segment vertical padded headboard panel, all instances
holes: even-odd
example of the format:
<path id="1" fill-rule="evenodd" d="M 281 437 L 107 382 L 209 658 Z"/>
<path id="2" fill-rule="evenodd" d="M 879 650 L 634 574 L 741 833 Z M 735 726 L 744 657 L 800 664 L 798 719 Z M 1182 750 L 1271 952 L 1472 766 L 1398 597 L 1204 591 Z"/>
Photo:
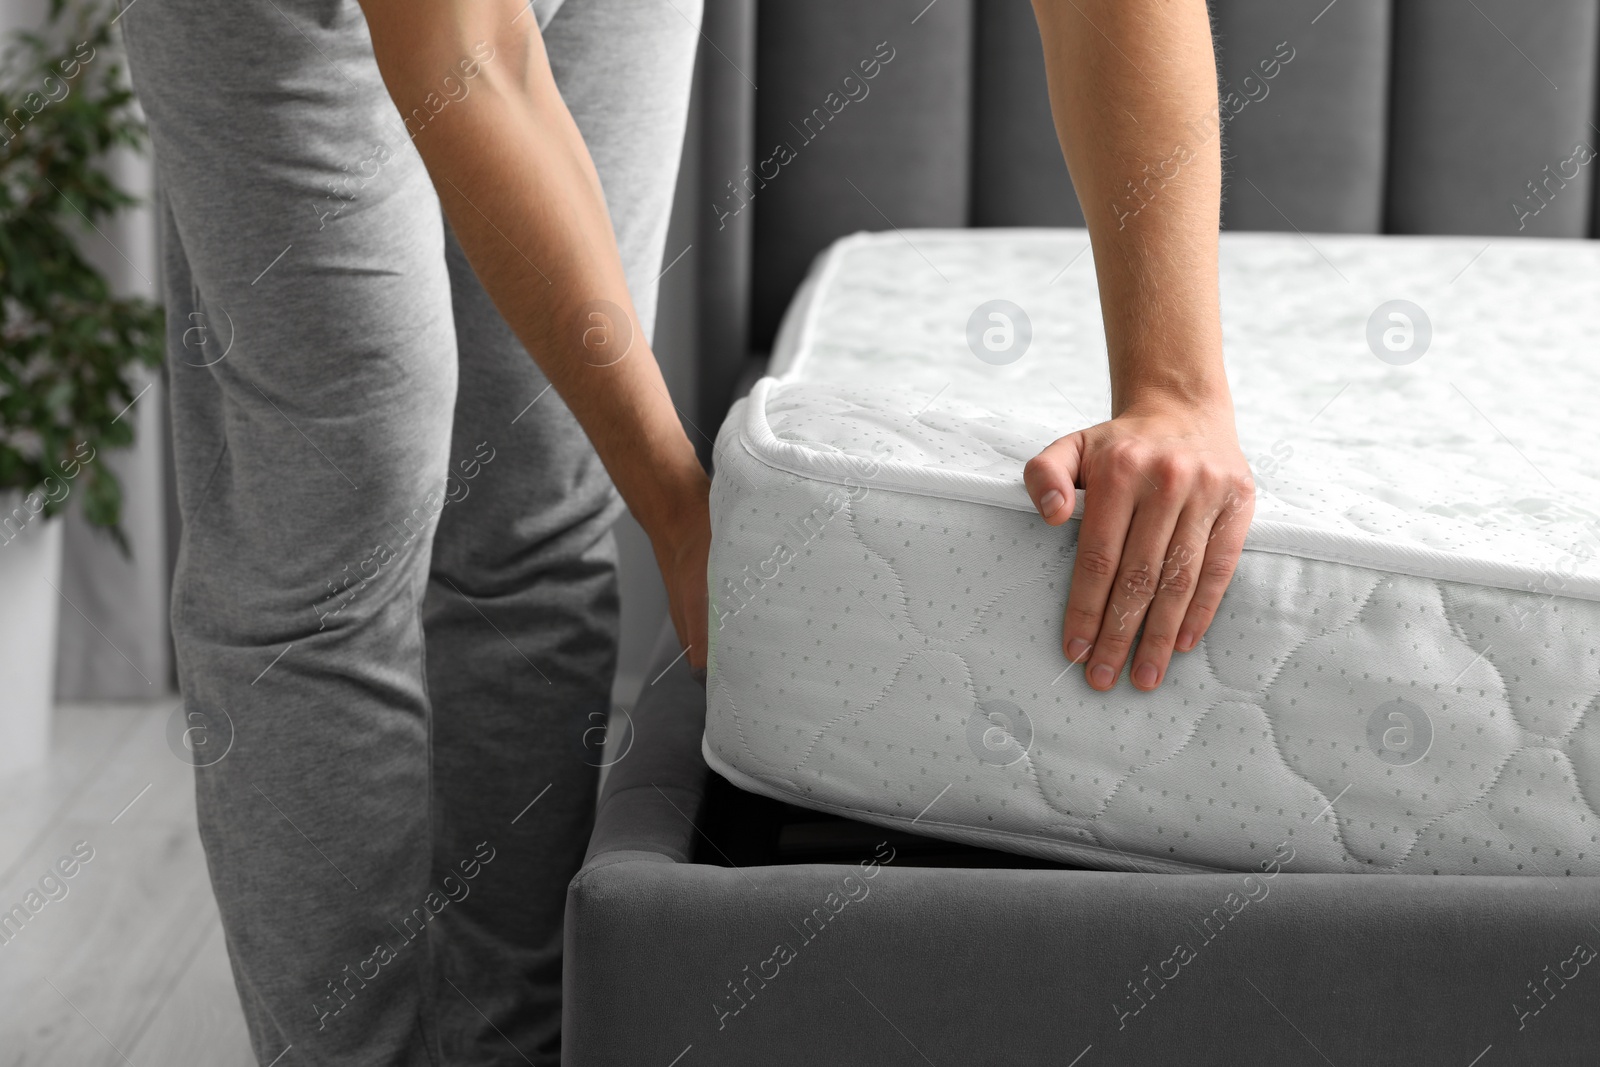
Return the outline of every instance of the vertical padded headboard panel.
<path id="1" fill-rule="evenodd" d="M 1593 0 L 1396 0 L 1388 229 L 1394 232 L 1578 237 L 1588 234 L 1595 166 L 1567 162 L 1579 143 L 1596 148 L 1594 129 L 1596 49 L 1600 39 L 1600 6 Z"/>
<path id="2" fill-rule="evenodd" d="M 719 420 L 728 407 L 749 353 L 749 321 L 754 209 L 731 213 L 725 181 L 740 175 L 754 156 L 755 83 L 761 76 L 756 64 L 756 0 L 705 0 L 702 21 L 702 45 L 697 59 L 700 120 L 695 198 L 691 206 L 696 225 L 694 265 L 697 271 L 697 309 L 694 316 L 699 356 L 696 408 L 698 419 Z M 695 434 L 691 439 L 703 446 L 704 439 Z"/>
<path id="3" fill-rule="evenodd" d="M 1377 233 L 1383 222 L 1386 138 L 1389 108 L 1390 0 L 1253 0 L 1212 0 L 1224 131 L 1225 173 L 1223 223 L 1229 229 Z M 1197 140 L 1211 136 L 1216 124 L 1208 118 L 1190 126 Z"/>
<path id="4" fill-rule="evenodd" d="M 1040 35 L 1031 5 L 1023 0 L 977 0 L 975 11 L 972 189 L 971 224 L 975 226 L 1082 226 L 1083 217 L 1062 156 L 1051 114 Z"/>
<path id="5" fill-rule="evenodd" d="M 751 342 L 756 349 L 768 348 L 782 312 L 813 257 L 836 238 L 856 230 L 966 225 L 969 200 L 972 0 L 872 0 L 811 0 L 760 4 L 757 36 L 756 165 L 759 182 L 751 202 L 755 215 Z M 862 80 L 860 63 L 875 60 L 881 47 L 883 61 L 871 81 Z"/>

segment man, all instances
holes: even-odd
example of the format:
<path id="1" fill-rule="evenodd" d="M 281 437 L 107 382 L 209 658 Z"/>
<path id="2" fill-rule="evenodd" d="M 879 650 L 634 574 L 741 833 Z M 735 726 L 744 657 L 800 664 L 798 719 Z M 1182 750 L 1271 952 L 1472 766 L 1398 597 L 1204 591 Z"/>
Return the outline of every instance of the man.
<path id="1" fill-rule="evenodd" d="M 624 500 L 651 537 L 690 664 L 705 667 L 708 486 L 647 345 L 696 43 L 697 0 L 440 0 L 425 4 L 391 0 L 136 0 L 121 19 L 161 170 L 177 476 L 184 531 L 171 609 L 186 710 L 234 724 L 228 757 L 196 772 L 201 831 L 255 1052 L 263 1064 L 556 1063 L 563 889 L 583 854 L 594 782 L 575 739 L 607 709 L 618 621 L 611 526 Z M 1116 418 L 1058 441 L 1026 466 L 1025 480 L 1045 522 L 1065 523 L 1079 487 L 1089 500 L 1066 615 L 1063 648 L 1096 689 L 1110 689 L 1132 653 L 1134 686 L 1157 687 L 1174 648 L 1191 649 L 1211 619 L 1241 547 L 1252 503 L 1221 364 L 1215 260 L 1220 174 L 1217 144 L 1203 145 L 1131 224 L 1111 207 L 1144 163 L 1170 157 L 1186 123 L 1216 112 L 1215 76 L 1204 0 L 1038 0 L 1057 126 L 1092 235 L 1106 321 Z M 192 348 L 196 325 L 231 342 L 224 357 Z"/>

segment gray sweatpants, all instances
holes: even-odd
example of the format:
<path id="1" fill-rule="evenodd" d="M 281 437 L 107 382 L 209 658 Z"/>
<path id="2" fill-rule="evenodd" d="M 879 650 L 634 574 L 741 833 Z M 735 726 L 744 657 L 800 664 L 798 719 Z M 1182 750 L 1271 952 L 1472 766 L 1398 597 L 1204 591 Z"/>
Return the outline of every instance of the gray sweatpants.
<path id="1" fill-rule="evenodd" d="M 363 16 L 354 0 L 135 0 L 122 16 L 136 89 L 150 120 L 162 193 L 174 443 L 183 532 L 171 607 L 184 709 L 209 746 L 196 772 L 200 830 L 255 1053 L 262 1064 L 416 1065 L 557 1063 L 563 893 L 584 852 L 615 656 L 618 608 L 611 526 L 622 505 L 580 428 L 497 313 L 450 235 L 410 134 L 470 103 L 471 76 L 441 82 L 439 110 L 402 123 L 379 78 Z M 558 83 L 596 160 L 641 321 L 651 324 L 697 37 L 699 0 L 542 0 L 536 7 Z"/>

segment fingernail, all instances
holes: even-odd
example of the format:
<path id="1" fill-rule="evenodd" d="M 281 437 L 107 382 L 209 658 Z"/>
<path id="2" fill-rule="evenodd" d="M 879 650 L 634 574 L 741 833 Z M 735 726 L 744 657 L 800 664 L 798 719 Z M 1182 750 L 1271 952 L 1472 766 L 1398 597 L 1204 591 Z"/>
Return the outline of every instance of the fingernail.
<path id="1" fill-rule="evenodd" d="M 1157 682 L 1158 673 L 1153 664 L 1143 663 L 1135 668 L 1133 679 L 1136 686 L 1142 689 L 1149 689 L 1154 688 Z"/>
<path id="2" fill-rule="evenodd" d="M 1091 648 L 1090 642 L 1081 638 L 1073 638 L 1068 644 L 1066 649 L 1069 660 L 1074 663 L 1080 663 L 1085 659 Z"/>
<path id="3" fill-rule="evenodd" d="M 1043 517 L 1049 518 L 1060 508 L 1064 501 L 1063 493 L 1051 488 L 1042 496 L 1040 502 L 1040 512 Z"/>
<path id="4" fill-rule="evenodd" d="M 1097 664 L 1089 672 L 1090 683 L 1096 688 L 1103 689 L 1110 687 L 1115 677 L 1113 670 L 1107 664 Z"/>
<path id="5" fill-rule="evenodd" d="M 1180 633 L 1176 642 L 1176 648 L 1181 651 L 1188 651 L 1192 649 L 1197 641 L 1193 632 L 1185 630 Z"/>

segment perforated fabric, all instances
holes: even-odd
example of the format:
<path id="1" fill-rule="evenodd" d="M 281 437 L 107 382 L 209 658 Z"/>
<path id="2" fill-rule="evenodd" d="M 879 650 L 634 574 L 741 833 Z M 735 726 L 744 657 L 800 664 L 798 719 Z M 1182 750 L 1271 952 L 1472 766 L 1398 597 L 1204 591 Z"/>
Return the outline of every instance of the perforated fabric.
<path id="1" fill-rule="evenodd" d="M 821 259 L 789 314 L 769 377 L 730 414 L 718 439 L 713 501 L 711 668 L 704 753 L 713 767 L 745 788 L 820 809 L 962 840 L 1112 868 L 1252 868 L 1288 842 L 1296 870 L 1596 874 L 1600 792 L 1600 484 L 1594 479 L 1592 405 L 1600 367 L 1576 354 L 1595 338 L 1600 252 L 1586 243 L 1227 234 L 1222 245 L 1224 333 L 1242 440 L 1257 472 L 1258 503 L 1245 554 L 1218 618 L 1197 651 L 1178 655 L 1158 692 L 1093 692 L 1061 654 L 1060 627 L 1078 523 L 1052 530 L 1036 517 L 1021 486 L 1021 465 L 1050 440 L 1108 415 L 1104 345 L 1086 235 L 1064 231 L 922 231 L 846 238 Z M 997 297 L 1017 304 L 1031 322 L 1032 344 L 1006 366 L 980 361 L 966 340 L 972 311 Z M 1366 340 L 1373 312 L 1397 297 L 1414 302 L 1432 339 L 1415 363 L 1391 365 Z"/>

